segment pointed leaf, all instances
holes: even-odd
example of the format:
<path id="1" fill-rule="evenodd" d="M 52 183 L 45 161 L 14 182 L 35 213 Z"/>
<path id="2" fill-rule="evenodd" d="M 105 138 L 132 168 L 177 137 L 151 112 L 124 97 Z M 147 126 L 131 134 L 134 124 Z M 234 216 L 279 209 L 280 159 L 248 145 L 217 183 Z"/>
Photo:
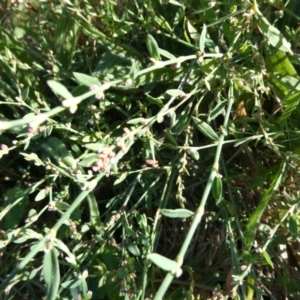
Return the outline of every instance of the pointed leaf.
<path id="1" fill-rule="evenodd" d="M 176 97 L 181 96 L 185 94 L 182 90 L 176 89 L 169 89 L 171 90 L 167 90 L 165 93 L 173 97 Z"/>
<path id="2" fill-rule="evenodd" d="M 219 137 L 218 136 L 212 128 L 206 123 L 195 117 L 192 117 L 193 120 L 196 126 L 199 130 L 202 133 L 207 137 L 211 139 L 211 140 L 218 141 Z"/>
<path id="3" fill-rule="evenodd" d="M 205 44 L 207 31 L 207 28 L 205 24 L 203 24 L 203 28 L 200 36 L 199 45 L 200 52 L 203 53 L 205 48 Z"/>
<path id="4" fill-rule="evenodd" d="M 148 51 L 151 56 L 152 57 L 156 60 L 159 61 L 160 59 L 159 48 L 157 43 L 153 36 L 152 36 L 149 34 L 148 33 L 146 43 Z"/>
<path id="5" fill-rule="evenodd" d="M 167 217 L 172 218 L 188 218 L 194 215 L 194 212 L 191 211 L 186 209 L 161 209 L 161 214 Z"/>
<path id="6" fill-rule="evenodd" d="M 101 85 L 100 81 L 97 78 L 89 76 L 85 74 L 74 72 L 73 74 L 76 80 L 81 84 L 85 86 L 90 87 L 94 85 Z"/>
<path id="7" fill-rule="evenodd" d="M 215 198 L 217 205 L 219 205 L 222 198 L 223 192 L 222 179 L 218 177 L 217 176 L 214 180 L 212 187 L 212 193 L 214 198 Z"/>
<path id="8" fill-rule="evenodd" d="M 132 119 L 127 122 L 127 124 L 137 124 L 145 122 L 145 118 L 134 118 L 136 119 Z"/>
<path id="9" fill-rule="evenodd" d="M 198 151 L 193 149 L 192 148 L 189 152 L 190 156 L 191 155 L 194 160 L 199 160 L 200 156 Z"/>
<path id="10" fill-rule="evenodd" d="M 199 34 L 195 27 L 191 24 L 189 20 L 188 19 L 186 23 L 187 25 L 187 30 L 189 34 L 192 39 L 197 40 L 199 38 Z"/>
<path id="11" fill-rule="evenodd" d="M 178 263 L 173 260 L 167 258 L 159 254 L 155 253 L 152 253 L 150 254 L 146 257 L 156 265 L 162 269 L 170 272 L 177 270 L 179 267 Z"/>
<path id="12" fill-rule="evenodd" d="M 127 243 L 127 247 L 130 252 L 135 256 L 140 256 L 140 254 L 141 254 L 139 249 L 136 244 L 136 243 L 130 241 Z"/>
<path id="13" fill-rule="evenodd" d="M 274 266 L 271 259 L 269 255 L 265 250 L 263 253 L 263 256 L 268 264 L 273 268 L 274 268 Z"/>
<path id="14" fill-rule="evenodd" d="M 227 100 L 223 101 L 217 104 L 216 106 L 211 112 L 209 116 L 210 120 L 213 120 L 224 111 L 224 107 L 226 106 Z"/>
<path id="15" fill-rule="evenodd" d="M 294 241 L 296 241 L 298 232 L 297 225 L 297 217 L 298 216 L 294 215 L 290 217 L 289 222 L 289 229 L 291 236 Z"/>
<path id="16" fill-rule="evenodd" d="M 35 201 L 39 201 L 44 199 L 46 197 L 47 193 L 45 189 L 42 189 L 42 191 L 41 189 L 37 195 L 36 194 Z"/>
<path id="17" fill-rule="evenodd" d="M 54 93 L 58 94 L 60 96 L 64 99 L 68 99 L 73 98 L 73 95 L 69 92 L 65 86 L 58 82 L 53 80 L 48 80 L 47 83 Z"/>
<path id="18" fill-rule="evenodd" d="M 276 48 L 282 50 L 282 51 L 292 53 L 291 49 L 291 45 L 285 38 L 278 29 L 271 25 L 265 18 L 261 18 L 260 22 L 259 22 L 258 26 L 261 32 L 267 39 L 268 43 L 275 47 Z"/>

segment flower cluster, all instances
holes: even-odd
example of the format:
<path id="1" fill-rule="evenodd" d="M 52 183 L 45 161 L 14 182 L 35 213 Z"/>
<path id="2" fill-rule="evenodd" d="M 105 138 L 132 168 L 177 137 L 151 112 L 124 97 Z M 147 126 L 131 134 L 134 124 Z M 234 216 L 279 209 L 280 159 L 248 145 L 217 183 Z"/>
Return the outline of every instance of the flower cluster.
<path id="1" fill-rule="evenodd" d="M 112 147 L 107 147 L 109 148 L 104 148 L 99 150 L 98 155 L 99 153 L 99 159 L 94 165 L 92 169 L 95 172 L 99 171 L 108 174 L 110 173 L 110 166 L 112 162 L 113 164 L 113 160 L 115 156 L 115 154 Z"/>
<path id="2" fill-rule="evenodd" d="M 99 92 L 95 94 L 95 98 L 98 100 L 104 99 L 104 95 L 103 91 L 99 91 Z M 92 90 L 96 90 L 100 88 L 99 87 L 98 85 L 92 85 L 90 88 L 91 92 Z"/>

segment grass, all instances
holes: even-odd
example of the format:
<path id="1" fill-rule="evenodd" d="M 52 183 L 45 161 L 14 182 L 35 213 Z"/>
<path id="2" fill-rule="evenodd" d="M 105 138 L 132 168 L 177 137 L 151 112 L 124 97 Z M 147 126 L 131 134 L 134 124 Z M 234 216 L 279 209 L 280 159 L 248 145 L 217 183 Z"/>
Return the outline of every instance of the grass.
<path id="1" fill-rule="evenodd" d="M 38 1 L 30 0 L 22 2 L 6 1 L 0 11 L 0 118 L 1 170 L 0 185 L 1 254 L 0 289 L 1 299 L 187 299 L 299 299 L 298 211 L 299 201 L 299 93 L 299 5 L 296 0 L 290 3 L 254 1 L 138 1 Z"/>

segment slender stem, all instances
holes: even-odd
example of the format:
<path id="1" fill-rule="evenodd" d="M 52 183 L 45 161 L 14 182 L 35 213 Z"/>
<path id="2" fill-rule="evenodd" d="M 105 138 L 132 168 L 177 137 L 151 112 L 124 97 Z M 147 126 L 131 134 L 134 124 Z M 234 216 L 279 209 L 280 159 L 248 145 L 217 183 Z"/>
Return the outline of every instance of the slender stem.
<path id="1" fill-rule="evenodd" d="M 213 182 L 218 172 L 218 166 L 224 139 L 225 137 L 224 133 L 222 133 L 219 138 L 219 139 L 216 151 L 214 163 L 200 202 L 200 204 L 196 211 L 190 228 L 179 252 L 175 260 L 178 264 L 179 268 L 183 263 L 184 257 L 194 235 L 198 226 L 202 219 L 204 212 L 205 205 L 207 201 Z M 169 272 L 166 276 L 155 296 L 154 300 L 162 299 L 173 279 L 175 274 L 173 272 Z M 229 94 L 229 98 L 227 110 L 226 115 L 224 122 L 224 128 L 227 128 L 229 118 L 233 103 L 233 83 L 234 82 L 230 81 Z"/>

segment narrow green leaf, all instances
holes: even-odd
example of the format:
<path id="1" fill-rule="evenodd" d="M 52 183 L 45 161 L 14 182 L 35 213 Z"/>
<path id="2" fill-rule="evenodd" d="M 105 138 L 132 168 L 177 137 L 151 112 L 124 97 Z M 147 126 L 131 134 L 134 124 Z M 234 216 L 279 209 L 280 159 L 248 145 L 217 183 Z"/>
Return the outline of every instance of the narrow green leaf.
<path id="1" fill-rule="evenodd" d="M 78 165 L 82 166 L 83 167 L 90 167 L 96 163 L 99 159 L 99 155 L 95 153 L 91 153 L 84 155 L 83 160 L 78 163 Z"/>
<path id="2" fill-rule="evenodd" d="M 171 142 L 175 145 L 178 145 L 176 140 L 171 132 L 169 128 L 165 130 L 167 131 L 166 132 L 167 136 Z"/>
<path id="3" fill-rule="evenodd" d="M 217 104 L 216 106 L 211 112 L 208 119 L 213 120 L 224 111 L 224 109 L 227 103 L 227 100 L 226 100 L 224 101 L 223 101 Z"/>
<path id="4" fill-rule="evenodd" d="M 285 38 L 278 29 L 270 24 L 265 18 L 261 18 L 259 24 L 258 22 L 258 26 L 261 32 L 267 39 L 268 43 L 272 45 L 272 46 L 285 52 L 288 52 L 292 54 L 291 47 L 291 45 Z"/>
<path id="5" fill-rule="evenodd" d="M 127 122 L 127 124 L 139 124 L 144 122 L 145 120 L 145 118 L 134 118 L 136 119 L 132 119 Z"/>
<path id="6" fill-rule="evenodd" d="M 61 284 L 62 287 L 66 289 L 69 288 L 67 289 L 71 289 L 75 288 L 84 283 L 84 281 L 81 277 L 80 279 L 73 279 L 68 281 Z"/>
<path id="7" fill-rule="evenodd" d="M 131 241 L 130 240 L 127 244 L 127 248 L 129 251 L 130 252 L 135 256 L 140 256 L 141 254 L 139 249 L 136 244 L 137 243 L 135 243 Z"/>
<path id="8" fill-rule="evenodd" d="M 113 185 L 117 185 L 122 182 L 127 178 L 128 174 L 129 173 L 126 172 L 122 173 L 122 174 L 117 180 L 116 179 Z"/>
<path id="9" fill-rule="evenodd" d="M 61 167 L 70 167 L 75 170 L 77 163 L 76 161 L 67 149 L 63 142 L 59 139 L 55 137 L 52 137 L 48 139 L 47 144 L 48 145 L 43 144 L 45 150 L 60 163 Z"/>
<path id="10" fill-rule="evenodd" d="M 158 51 L 159 49 L 159 54 L 166 58 L 171 59 L 175 59 L 176 57 L 174 55 L 167 51 L 159 48 Z"/>
<path id="11" fill-rule="evenodd" d="M 215 198 L 217 205 L 219 205 L 222 198 L 223 192 L 222 179 L 218 177 L 217 176 L 214 180 L 212 187 L 212 193 L 214 198 Z"/>
<path id="12" fill-rule="evenodd" d="M 163 215 L 170 218 L 189 218 L 194 215 L 194 212 L 191 211 L 186 209 L 161 209 L 160 211 L 162 215 Z"/>
<path id="13" fill-rule="evenodd" d="M 286 167 L 286 163 L 282 163 L 281 168 L 280 166 L 279 170 L 269 188 L 264 194 L 258 206 L 255 210 L 251 215 L 247 224 L 245 232 L 244 231 L 245 250 L 248 251 L 251 249 L 256 233 L 260 223 L 260 220 L 264 211 L 268 205 L 269 201 L 271 198 L 273 194 L 277 189 L 282 181 L 284 172 Z"/>
<path id="14" fill-rule="evenodd" d="M 69 92 L 65 86 L 58 82 L 53 80 L 48 80 L 47 83 L 49 87 L 50 87 L 52 91 L 60 96 L 64 99 L 68 99 L 73 98 L 73 95 Z"/>
<path id="15" fill-rule="evenodd" d="M 69 210 L 70 204 L 60 201 L 56 201 L 55 203 L 55 207 L 59 210 L 62 211 L 66 211 L 68 208 Z"/>
<path id="16" fill-rule="evenodd" d="M 152 253 L 150 254 L 146 257 L 156 265 L 162 269 L 169 272 L 176 271 L 179 267 L 178 263 L 175 261 L 165 257 L 159 254 L 155 253 Z"/>
<path id="17" fill-rule="evenodd" d="M 61 240 L 57 239 L 56 238 L 54 242 L 55 248 L 56 248 L 62 251 L 66 254 L 67 254 L 67 262 L 72 265 L 77 266 L 77 264 L 75 256 L 69 249 Z"/>
<path id="18" fill-rule="evenodd" d="M 98 151 L 106 146 L 105 144 L 101 143 L 86 143 L 88 144 L 84 144 L 84 147 L 90 150 L 94 151 Z"/>
<path id="19" fill-rule="evenodd" d="M 298 233 L 297 222 L 297 217 L 296 215 L 292 215 L 289 219 L 289 229 L 291 236 L 294 241 L 296 241 Z"/>
<path id="20" fill-rule="evenodd" d="M 36 201 L 40 201 L 44 199 L 46 197 L 47 193 L 45 189 L 41 189 L 43 190 L 40 190 L 38 194 L 36 195 L 35 200 Z"/>
<path id="21" fill-rule="evenodd" d="M 271 259 L 269 255 L 265 250 L 263 253 L 263 256 L 268 264 L 273 268 L 274 268 L 274 266 Z"/>
<path id="22" fill-rule="evenodd" d="M 205 45 L 207 30 L 207 28 L 205 24 L 203 24 L 203 28 L 200 36 L 199 43 L 199 48 L 201 53 L 204 53 Z"/>
<path id="23" fill-rule="evenodd" d="M 189 118 L 191 110 L 191 106 L 189 105 L 188 104 L 180 114 L 173 127 L 172 128 L 172 132 L 175 134 L 180 134 L 189 124 Z"/>
<path id="24" fill-rule="evenodd" d="M 165 93 L 173 97 L 177 97 L 181 96 L 185 94 L 182 90 L 176 89 L 169 89 L 171 90 L 167 90 Z"/>
<path id="25" fill-rule="evenodd" d="M 217 141 L 218 141 L 219 137 L 218 136 L 212 128 L 206 123 L 195 117 L 192 117 L 194 123 L 201 133 L 202 133 L 207 137 L 212 140 Z"/>
<path id="26" fill-rule="evenodd" d="M 200 156 L 199 152 L 197 150 L 191 149 L 189 152 L 189 153 L 193 159 L 197 161 L 198 159 L 199 161 Z"/>
<path id="27" fill-rule="evenodd" d="M 151 95 L 147 94 L 146 93 L 147 99 L 151 104 L 154 104 L 160 107 L 163 107 L 163 103 L 161 99 L 152 97 Z"/>
<path id="28" fill-rule="evenodd" d="M 187 30 L 191 38 L 195 40 L 199 39 L 199 35 L 200 36 L 198 32 L 195 27 L 191 24 L 189 20 L 186 21 L 187 29 Z"/>
<path id="29" fill-rule="evenodd" d="M 47 300 L 53 300 L 56 298 L 59 286 L 60 281 L 60 277 L 59 266 L 55 248 L 52 248 L 51 250 L 46 253 L 45 253 L 44 257 L 43 268 L 43 272 L 44 280 L 46 284 L 47 288 Z"/>
<path id="30" fill-rule="evenodd" d="M 100 218 L 100 210 L 95 196 L 94 193 L 91 192 L 87 197 L 89 209 L 90 219 L 90 221 L 94 228 L 98 233 L 100 233 L 102 229 Z"/>
<path id="31" fill-rule="evenodd" d="M 146 43 L 148 51 L 152 58 L 153 57 L 155 60 L 159 61 L 160 59 L 159 48 L 157 43 L 153 36 L 152 37 L 149 33 L 147 36 Z"/>
<path id="32" fill-rule="evenodd" d="M 100 81 L 97 78 L 89 76 L 85 74 L 74 72 L 73 73 L 73 74 L 75 78 L 78 82 L 79 83 L 85 86 L 90 87 L 94 85 L 101 85 Z"/>
<path id="33" fill-rule="evenodd" d="M 286 75 L 292 76 L 294 77 L 298 77 L 298 75 L 288 56 L 285 52 L 275 49 L 277 50 L 267 52 L 266 55 L 265 60 L 267 71 L 270 73 L 277 73 L 283 76 Z"/>

